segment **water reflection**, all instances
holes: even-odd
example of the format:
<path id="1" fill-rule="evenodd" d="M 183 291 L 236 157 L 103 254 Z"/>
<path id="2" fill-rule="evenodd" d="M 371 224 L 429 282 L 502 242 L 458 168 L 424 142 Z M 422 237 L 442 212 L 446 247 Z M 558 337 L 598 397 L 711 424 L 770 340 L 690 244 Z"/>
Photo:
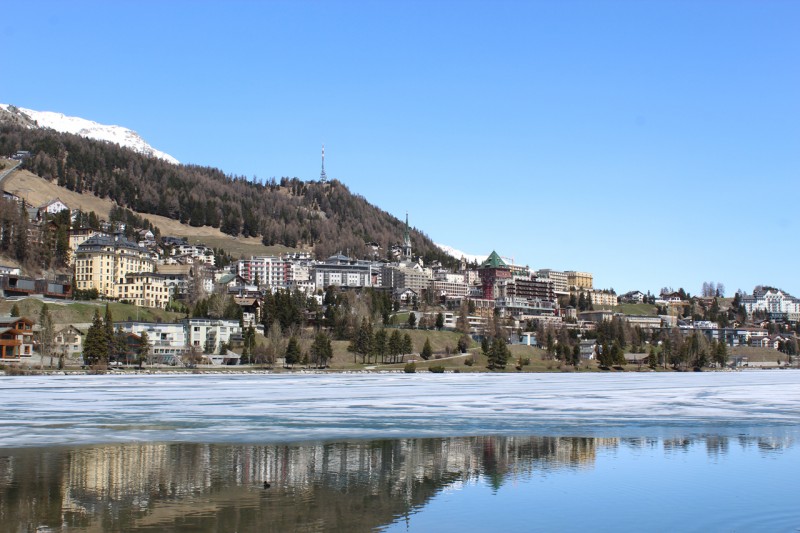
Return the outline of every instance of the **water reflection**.
<path id="1" fill-rule="evenodd" d="M 63 448 L 0 450 L 0 523 L 19 531 L 48 530 L 123 531 L 139 530 L 206 531 L 312 531 L 321 530 L 366 531 L 377 529 L 415 511 L 444 489 L 482 481 L 496 491 L 511 480 L 527 480 L 559 471 L 592 469 L 600 450 L 662 448 L 667 455 L 702 445 L 712 457 L 728 454 L 732 447 L 755 449 L 760 453 L 777 453 L 794 445 L 793 438 L 731 438 L 713 435 L 702 438 L 634 439 L 554 437 L 489 437 L 391 440 L 277 445 L 166 444 L 150 443 Z"/>

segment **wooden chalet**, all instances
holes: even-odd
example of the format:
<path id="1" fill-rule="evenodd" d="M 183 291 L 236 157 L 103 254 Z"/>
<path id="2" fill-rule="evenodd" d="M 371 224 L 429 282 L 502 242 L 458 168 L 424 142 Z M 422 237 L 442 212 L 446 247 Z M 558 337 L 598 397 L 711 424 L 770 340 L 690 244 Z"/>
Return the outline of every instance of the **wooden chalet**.
<path id="1" fill-rule="evenodd" d="M 5 360 L 19 360 L 22 358 L 31 356 L 33 351 L 33 321 L 24 317 L 0 317 L 0 359 Z"/>

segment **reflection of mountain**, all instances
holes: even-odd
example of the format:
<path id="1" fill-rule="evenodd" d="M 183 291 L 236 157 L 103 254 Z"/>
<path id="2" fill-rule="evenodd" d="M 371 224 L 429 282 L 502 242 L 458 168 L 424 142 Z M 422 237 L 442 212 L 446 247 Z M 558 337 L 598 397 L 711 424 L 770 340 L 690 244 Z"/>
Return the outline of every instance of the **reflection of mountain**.
<path id="1" fill-rule="evenodd" d="M 556 469 L 593 467 L 596 450 L 604 447 L 657 445 L 655 441 L 580 438 L 514 437 L 477 437 L 473 438 L 415 439 L 289 445 L 131 444 L 65 449 L 26 449 L 0 456 L 0 523 L 21 531 L 43 528 L 81 528 L 89 531 L 152 530 L 203 531 L 234 530 L 243 531 L 332 530 L 367 531 L 388 524 L 420 507 L 448 485 L 482 479 L 495 489 L 509 479 L 537 476 Z M 716 437 L 705 443 L 710 450 L 727 451 L 727 440 Z M 663 442 L 665 451 L 690 445 L 691 441 L 681 439 Z M 774 449 L 778 442 L 754 442 L 761 449 Z M 269 481 L 271 487 L 264 490 L 262 482 Z"/>

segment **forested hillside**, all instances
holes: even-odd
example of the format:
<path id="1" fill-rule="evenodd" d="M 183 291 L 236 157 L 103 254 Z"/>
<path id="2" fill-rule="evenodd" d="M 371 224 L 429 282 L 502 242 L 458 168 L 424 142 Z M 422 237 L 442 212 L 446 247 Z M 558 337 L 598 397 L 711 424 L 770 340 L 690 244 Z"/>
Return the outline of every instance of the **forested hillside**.
<path id="1" fill-rule="evenodd" d="M 24 162 L 24 168 L 73 191 L 110 199 L 138 213 L 162 215 L 196 227 L 209 225 L 233 236 L 261 237 L 265 245 L 281 244 L 292 248 L 311 248 L 320 259 L 339 251 L 347 252 L 354 257 L 365 257 L 373 253 L 364 243 L 373 242 L 380 245 L 383 258 L 391 245 L 402 242 L 404 222 L 371 205 L 361 196 L 352 194 L 346 186 L 335 180 L 325 183 L 288 178 L 257 183 L 240 176 L 231 176 L 216 168 L 187 165 L 174 165 L 161 160 L 144 156 L 116 145 L 43 129 L 29 129 L 18 124 L 6 113 L 0 113 L 0 155 L 10 155 L 19 150 L 29 150 L 33 156 Z M 428 262 L 435 258 L 449 265 L 454 259 L 440 250 L 421 232 L 412 229 L 413 250 Z"/>

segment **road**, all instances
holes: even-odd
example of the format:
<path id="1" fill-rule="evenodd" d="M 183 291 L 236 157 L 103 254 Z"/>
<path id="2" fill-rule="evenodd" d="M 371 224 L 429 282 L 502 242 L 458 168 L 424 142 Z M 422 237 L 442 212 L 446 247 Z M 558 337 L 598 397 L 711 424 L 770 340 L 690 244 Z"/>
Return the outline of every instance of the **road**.
<path id="1" fill-rule="evenodd" d="M 5 190 L 3 182 L 4 182 L 5 178 L 13 172 L 21 165 L 22 161 L 16 161 L 16 164 L 9 169 L 5 170 L 0 173 L 0 190 Z"/>

